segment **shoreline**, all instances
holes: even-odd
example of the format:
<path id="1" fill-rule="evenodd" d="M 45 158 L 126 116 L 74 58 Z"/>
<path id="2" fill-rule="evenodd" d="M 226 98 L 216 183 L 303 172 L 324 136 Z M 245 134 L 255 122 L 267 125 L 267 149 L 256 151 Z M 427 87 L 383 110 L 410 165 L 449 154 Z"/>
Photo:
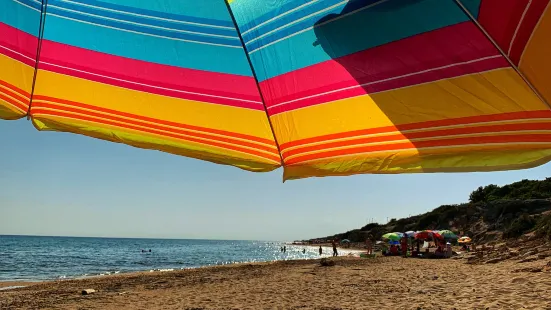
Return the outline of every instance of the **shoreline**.
<path id="1" fill-rule="evenodd" d="M 286 261 L 299 261 L 318 260 L 322 258 L 327 258 L 331 257 L 330 252 L 331 245 L 323 244 L 318 245 L 300 245 L 305 247 L 317 249 L 320 245 L 324 248 L 323 256 L 314 258 L 282 259 L 254 262 L 237 262 L 225 264 L 213 265 L 206 265 L 193 267 L 173 268 L 149 268 L 141 270 L 129 271 L 117 271 L 117 272 L 75 276 L 63 278 L 39 279 L 27 279 L 23 280 L 15 279 L 0 280 L 0 290 L 7 290 L 8 287 L 18 287 L 16 288 L 31 286 L 36 284 L 54 282 L 77 280 L 82 280 L 100 278 L 107 278 L 122 275 L 126 275 L 146 273 L 173 272 L 192 269 L 205 268 L 252 264 L 259 264 L 272 263 Z M 339 253 L 343 253 L 343 255 L 359 255 L 362 251 L 358 249 L 348 248 L 338 248 Z"/>
<path id="2" fill-rule="evenodd" d="M 227 268 L 238 268 L 254 266 L 267 266 L 277 264 L 291 264 L 310 263 L 318 261 L 325 257 L 319 258 L 300 259 L 284 260 L 279 260 L 260 262 L 242 262 L 219 265 L 210 265 L 171 270 L 165 269 L 148 270 L 124 272 L 107 275 L 96 275 L 83 277 L 43 280 L 15 281 L 8 280 L 6 281 L 0 281 L 0 292 L 7 291 L 6 287 L 15 287 L 8 290 L 12 290 L 31 287 L 37 285 L 46 285 L 71 282 L 72 283 L 100 280 L 106 280 L 110 279 L 117 280 L 132 277 L 152 276 L 153 277 L 165 274 L 183 273 L 188 272 L 207 270 L 215 270 Z"/>
<path id="3" fill-rule="evenodd" d="M 165 272 L 138 272 L 102 277 L 41 282 L 22 288 L 0 291 L 0 308 L 15 309 L 98 309 L 107 310 L 130 309 L 208 310 L 237 309 L 241 310 L 268 309 L 299 309 L 303 310 L 342 309 L 501 309 L 541 309 L 551 306 L 551 279 L 549 271 L 538 272 L 522 271 L 527 268 L 544 265 L 549 259 L 531 262 L 508 261 L 495 264 L 466 264 L 466 259 L 431 260 L 427 259 L 405 259 L 398 257 L 381 257 L 370 259 L 343 256 L 334 258 L 335 266 L 325 267 L 320 265 L 320 259 L 228 264 Z M 94 289 L 95 293 L 91 295 L 81 295 L 83 289 Z"/>

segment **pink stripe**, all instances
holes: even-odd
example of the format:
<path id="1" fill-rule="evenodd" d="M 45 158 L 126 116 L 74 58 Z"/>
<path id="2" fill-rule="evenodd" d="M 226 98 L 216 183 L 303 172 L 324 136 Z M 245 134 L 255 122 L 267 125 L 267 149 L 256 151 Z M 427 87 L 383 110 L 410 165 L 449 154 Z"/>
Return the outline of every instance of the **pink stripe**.
<path id="1" fill-rule="evenodd" d="M 0 22 L 0 53 L 4 55 L 22 62 L 30 66 L 34 66 L 36 57 L 36 51 L 38 42 L 38 38 L 9 25 Z M 31 60 L 25 57 L 31 58 Z M 18 55 L 20 54 L 25 56 Z"/>
<path id="2" fill-rule="evenodd" d="M 472 64 L 455 66 L 411 76 L 396 79 L 371 85 L 362 86 L 321 96 L 298 101 L 268 108 L 269 115 L 273 115 L 318 104 L 325 103 L 352 97 L 389 90 L 436 81 L 442 79 L 451 78 L 463 75 L 482 72 L 498 68 L 506 67 L 510 64 L 502 57 L 487 59 Z"/>
<path id="3" fill-rule="evenodd" d="M 4 55 L 8 57 L 21 62 L 29 66 L 34 67 L 36 61 L 32 59 L 30 59 L 21 55 L 17 52 L 14 52 L 13 49 L 2 45 L 0 45 L 0 54 Z"/>
<path id="4" fill-rule="evenodd" d="M 103 77 L 92 75 L 88 73 L 80 72 L 43 63 L 39 63 L 39 67 L 40 69 L 63 74 L 75 77 L 102 83 L 134 90 L 157 94 L 171 97 L 210 103 L 226 105 L 243 108 L 258 110 L 264 110 L 263 104 L 232 100 L 221 98 L 204 97 L 205 96 L 179 92 L 174 90 L 160 89 L 144 85 L 139 85 L 129 82 L 111 79 L 107 77 Z"/>
<path id="5" fill-rule="evenodd" d="M 427 70 L 499 55 L 498 51 L 485 37 L 472 22 L 465 22 L 397 41 L 308 67 L 263 81 L 260 85 L 271 115 L 312 105 L 350 97 L 428 82 L 436 80 L 508 66 L 507 62 L 502 57 L 434 71 L 366 86 L 358 86 Z M 282 105 L 278 104 L 344 88 L 357 86 L 355 88 Z"/>
<path id="6" fill-rule="evenodd" d="M 249 77 L 191 69 L 159 64 L 102 53 L 51 41 L 44 40 L 42 46 L 40 67 L 46 70 L 67 74 L 81 78 L 137 90 L 181 98 L 262 110 L 263 106 L 254 79 Z M 235 98 L 236 100 L 189 94 L 183 92 L 191 92 L 223 97 Z M 84 72 L 69 70 L 50 65 L 51 64 L 79 70 Z M 105 76 L 127 81 L 129 82 L 120 81 L 98 76 L 97 75 Z M 145 84 L 155 87 L 136 85 L 136 83 Z M 247 101 L 257 101 L 257 103 L 245 102 Z M 158 88 L 163 88 L 175 90 L 164 90 Z"/>

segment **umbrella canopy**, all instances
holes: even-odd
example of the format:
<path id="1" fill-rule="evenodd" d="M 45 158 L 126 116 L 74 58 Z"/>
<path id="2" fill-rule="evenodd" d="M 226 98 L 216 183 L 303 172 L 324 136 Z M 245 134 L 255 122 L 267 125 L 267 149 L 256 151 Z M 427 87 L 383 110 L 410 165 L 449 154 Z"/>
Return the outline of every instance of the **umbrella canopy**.
<path id="1" fill-rule="evenodd" d="M 423 240 L 436 239 L 443 239 L 443 237 L 438 233 L 434 231 L 430 230 L 425 230 L 416 233 L 414 238 L 417 239 Z"/>
<path id="2" fill-rule="evenodd" d="M 348 239 L 345 239 L 341 240 L 341 243 L 350 243 L 350 240 Z"/>
<path id="3" fill-rule="evenodd" d="M 547 59 L 551 52 L 551 9 L 546 9 L 550 1 L 478 0 L 355 1 L 171 0 L 111 0 L 107 1 L 9 0 L 0 2 L 0 24 L 0 119 L 29 118 L 38 130 L 64 131 L 261 172 L 284 167 L 284 179 L 367 173 L 388 173 L 507 170 L 543 164 L 551 158 L 551 110 L 551 62 Z"/>
<path id="4" fill-rule="evenodd" d="M 406 232 L 405 233 L 408 238 L 414 238 L 416 232 L 412 231 L 408 231 Z"/>
<path id="5" fill-rule="evenodd" d="M 458 236 L 456 234 L 449 230 L 441 230 L 437 232 L 444 238 L 447 239 L 458 239 Z"/>
<path id="6" fill-rule="evenodd" d="M 469 243 L 473 240 L 471 238 L 467 236 L 464 236 L 458 239 L 458 243 Z"/>
<path id="7" fill-rule="evenodd" d="M 402 237 L 402 235 L 398 233 L 387 233 L 382 236 L 382 239 L 387 240 L 393 241 L 397 241 L 401 239 Z"/>

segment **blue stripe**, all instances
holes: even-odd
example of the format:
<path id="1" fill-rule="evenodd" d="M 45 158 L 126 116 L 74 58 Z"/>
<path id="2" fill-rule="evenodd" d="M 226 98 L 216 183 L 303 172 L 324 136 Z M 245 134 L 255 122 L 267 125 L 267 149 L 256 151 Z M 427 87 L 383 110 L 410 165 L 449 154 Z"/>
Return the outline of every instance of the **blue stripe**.
<path id="1" fill-rule="evenodd" d="M 241 32 L 245 32 L 269 20 L 295 8 L 312 1 L 313 0 L 283 0 L 277 1 L 277 4 L 271 4 L 271 1 L 264 1 L 260 2 L 256 0 L 239 0 L 231 3 L 231 7 L 237 20 Z M 321 1 L 323 4 L 324 0 Z"/>
<path id="2" fill-rule="evenodd" d="M 320 26 L 267 47 L 251 54 L 251 58 L 258 77 L 260 81 L 332 59 L 340 57 L 412 36 L 469 20 L 466 14 L 451 0 L 392 0 Z M 318 22 L 337 17 L 327 16 Z M 282 59 L 289 59 L 289 61 L 279 61 Z"/>
<path id="3" fill-rule="evenodd" d="M 108 26 L 110 27 L 132 31 L 148 34 L 183 40 L 189 40 L 207 43 L 228 45 L 236 47 L 242 47 L 241 43 L 238 37 L 232 38 L 224 38 L 185 33 L 153 28 L 145 26 L 136 25 L 104 19 L 86 15 L 61 10 L 55 7 L 47 7 L 47 15 L 53 14 L 78 20 L 84 21 L 95 24 Z"/>
<path id="4" fill-rule="evenodd" d="M 44 35 L 45 39 L 86 49 L 118 56 L 156 63 L 186 68 L 247 76 L 252 76 L 250 68 L 242 48 L 232 48 L 170 40 L 115 30 L 60 18 L 50 15 L 47 19 Z"/>
<path id="5" fill-rule="evenodd" d="M 12 0 L 0 0 L 0 22 L 19 29 L 34 36 L 38 36 L 40 20 L 40 13 L 22 5 Z M 40 5 L 28 0 L 20 1 L 35 8 L 34 4 L 38 6 L 37 10 L 40 10 Z"/>
<path id="6" fill-rule="evenodd" d="M 41 3 L 37 3 L 36 1 L 28 0 L 17 0 L 17 2 L 19 2 L 31 7 L 32 7 L 38 10 L 41 10 Z M 16 2 L 12 0 L 10 0 L 13 2 Z"/>
<path id="7" fill-rule="evenodd" d="M 343 9 L 344 5 L 341 5 L 323 13 L 323 14 L 313 16 L 306 19 L 298 23 L 280 30 L 262 38 L 249 43 L 248 44 L 246 40 L 247 49 L 250 53 L 254 51 L 261 47 L 296 33 L 312 27 L 318 22 L 321 18 L 330 14 L 336 14 L 340 13 Z"/>
<path id="8" fill-rule="evenodd" d="M 94 0 L 79 0 L 75 2 L 79 2 L 85 4 L 138 14 L 182 21 L 229 27 L 234 27 L 226 7 L 222 0 L 211 0 L 189 1 L 182 0 L 178 1 L 140 0 L 106 0 L 102 1 Z"/>
<path id="9" fill-rule="evenodd" d="M 328 0 L 312 4 L 299 10 L 295 11 L 277 19 L 277 20 L 261 26 L 250 32 L 243 34 L 243 38 L 245 42 L 246 42 L 265 33 L 286 25 L 299 19 L 323 10 L 329 7 L 337 4 L 343 0 Z M 328 11 L 318 14 L 313 17 L 318 19 L 322 16 L 328 13 Z M 339 12 L 345 4 L 340 6 Z"/>
<path id="10" fill-rule="evenodd" d="M 53 9 L 52 5 L 72 10 L 106 17 L 114 19 L 123 20 L 142 24 L 174 29 L 195 32 L 207 33 L 215 35 L 232 36 L 238 37 L 234 28 L 230 29 L 221 28 L 173 22 L 132 15 L 94 8 L 65 2 L 58 0 L 49 0 L 48 5 L 48 9 Z M 187 20 L 191 18 L 186 16 L 181 16 L 177 21 Z M 155 15 L 147 15 L 149 16 L 158 17 Z"/>

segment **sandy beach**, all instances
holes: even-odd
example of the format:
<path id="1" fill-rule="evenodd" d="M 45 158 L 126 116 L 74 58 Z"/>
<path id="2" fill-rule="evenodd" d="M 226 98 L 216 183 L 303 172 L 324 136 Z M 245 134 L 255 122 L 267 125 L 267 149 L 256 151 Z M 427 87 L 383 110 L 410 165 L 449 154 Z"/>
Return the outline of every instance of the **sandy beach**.
<path id="1" fill-rule="evenodd" d="M 195 309 L 384 309 L 551 309 L 551 273 L 546 266 L 551 265 L 549 258 L 539 255 L 543 259 L 525 260 L 508 260 L 497 263 L 474 263 L 469 259 L 445 259 L 436 260 L 393 257 L 380 257 L 373 259 L 342 257 L 335 259 L 335 266 L 322 267 L 319 260 L 285 261 L 271 263 L 241 264 L 166 272 L 152 272 L 125 274 L 77 280 L 37 283 L 24 288 L 0 291 L 0 309 Z M 85 296 L 81 295 L 81 291 L 88 288 L 95 289 L 96 293 Z M 9 285 L 29 285 L 29 283 L 9 283 Z"/>

